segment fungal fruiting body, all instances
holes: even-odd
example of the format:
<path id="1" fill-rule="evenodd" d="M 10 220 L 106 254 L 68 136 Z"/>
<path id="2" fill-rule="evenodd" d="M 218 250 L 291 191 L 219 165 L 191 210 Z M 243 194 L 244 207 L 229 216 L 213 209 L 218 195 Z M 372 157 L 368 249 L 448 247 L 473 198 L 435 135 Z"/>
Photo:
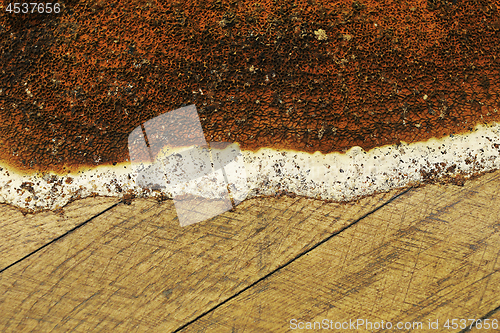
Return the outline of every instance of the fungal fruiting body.
<path id="1" fill-rule="evenodd" d="M 244 161 L 250 195 L 287 193 L 334 200 L 347 200 L 391 188 L 442 178 L 457 181 L 472 174 L 498 168 L 499 74 L 498 60 L 500 19 L 497 1 L 418 1 L 411 4 L 388 2 L 317 1 L 313 3 L 282 1 L 242 2 L 220 1 L 147 2 L 139 4 L 131 1 L 66 3 L 57 14 L 9 15 L 0 16 L 0 157 L 3 164 L 0 173 L 0 200 L 30 210 L 58 207 L 75 198 L 91 195 L 158 195 L 159 189 L 143 189 L 133 177 L 127 138 L 135 128 L 158 116 L 188 105 L 195 105 L 206 142 L 231 142 L 238 146 Z"/>

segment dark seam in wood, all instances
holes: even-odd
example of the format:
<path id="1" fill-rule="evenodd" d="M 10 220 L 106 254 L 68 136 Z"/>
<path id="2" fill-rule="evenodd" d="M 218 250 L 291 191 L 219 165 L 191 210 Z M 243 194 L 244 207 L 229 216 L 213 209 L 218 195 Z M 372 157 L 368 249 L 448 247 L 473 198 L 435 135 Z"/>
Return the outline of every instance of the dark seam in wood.
<path id="1" fill-rule="evenodd" d="M 112 209 L 123 202 L 124 201 L 120 201 L 116 203 L 97 214 L 93 216 L 87 220 L 79 224 L 73 228 L 67 231 L 61 235 L 55 238 L 49 242 L 40 247 L 21 258 L 14 262 L 1 269 L 0 270 L 0 274 L 4 272 L 4 271 L 26 259 L 48 246 L 63 238 L 86 224 L 95 218 L 96 218 L 103 214 Z"/>
<path id="2" fill-rule="evenodd" d="M 489 317 L 490 317 L 496 313 L 496 312 L 500 311 L 500 306 L 497 307 L 484 315 L 484 316 L 478 319 L 476 319 L 476 321 L 479 320 L 482 322 Z M 468 327 L 465 328 L 457 333 L 462 333 L 471 331 L 472 330 Z"/>
<path id="3" fill-rule="evenodd" d="M 303 252 L 299 254 L 282 265 L 273 270 L 264 276 L 260 278 L 255 281 L 221 302 L 174 330 L 172 333 L 178 332 L 182 330 L 208 314 L 214 311 L 218 308 L 227 303 L 241 294 L 246 291 L 268 278 L 272 275 L 278 272 L 298 259 L 307 254 L 316 248 L 325 243 L 334 237 L 345 231 L 367 217 L 384 207 L 393 201 L 411 191 L 415 187 L 411 187 L 396 195 L 390 199 L 379 206 L 370 211 L 359 218 L 352 223 L 344 227 L 322 240 Z"/>

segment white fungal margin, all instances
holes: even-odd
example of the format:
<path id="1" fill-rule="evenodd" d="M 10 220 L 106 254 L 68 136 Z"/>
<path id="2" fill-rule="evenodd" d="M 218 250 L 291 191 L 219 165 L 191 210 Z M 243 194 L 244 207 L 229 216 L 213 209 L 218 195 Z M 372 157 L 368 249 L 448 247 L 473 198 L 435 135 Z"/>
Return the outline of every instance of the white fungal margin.
<path id="1" fill-rule="evenodd" d="M 350 201 L 364 196 L 421 183 L 431 176 L 432 180 L 460 175 L 466 178 L 472 175 L 500 168 L 500 124 L 479 125 L 469 134 L 448 136 L 444 138 L 409 144 L 394 145 L 375 148 L 367 152 L 356 146 L 345 153 L 322 154 L 318 152 L 312 154 L 290 150 L 279 150 L 263 148 L 255 152 L 242 150 L 243 159 L 249 192 L 246 198 L 263 195 L 274 195 L 281 192 L 287 192 L 302 196 L 325 200 L 342 201 Z M 18 174 L 5 165 L 1 165 L 0 176 L 0 203 L 10 204 L 31 212 L 57 209 L 76 199 L 93 195 L 122 197 L 132 194 L 138 197 L 172 197 L 166 189 L 145 189 L 136 182 L 137 174 L 129 163 L 122 163 L 115 166 L 103 166 L 63 176 L 52 174 Z"/>

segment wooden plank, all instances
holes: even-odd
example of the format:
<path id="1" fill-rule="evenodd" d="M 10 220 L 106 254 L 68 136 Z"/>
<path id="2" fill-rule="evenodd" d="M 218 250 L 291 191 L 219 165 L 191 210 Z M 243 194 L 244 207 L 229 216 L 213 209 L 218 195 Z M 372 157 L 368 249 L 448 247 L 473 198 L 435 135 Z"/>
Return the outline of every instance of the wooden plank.
<path id="1" fill-rule="evenodd" d="M 416 331 L 456 332 L 461 329 L 447 329 L 443 327 L 447 319 L 480 318 L 500 305 L 500 172 L 496 172 L 467 183 L 465 187 L 449 186 L 430 186 L 412 190 L 346 230 L 235 297 L 185 328 L 181 332 L 282 332 L 292 330 L 302 324 L 318 322 L 336 331 L 349 332 L 380 331 L 374 323 L 391 322 L 394 328 L 400 322 Z M 355 328 L 351 325 L 337 326 L 357 319 L 366 321 Z M 429 329 L 429 323 L 438 320 L 439 329 Z M 412 324 L 420 322 L 424 325 L 421 330 Z M 373 330 L 365 322 L 371 322 Z"/>
<path id="2" fill-rule="evenodd" d="M 20 211 L 14 207 L 7 205 L 0 205 L 0 271 L 20 259 L 43 246 L 78 225 L 107 209 L 120 200 L 116 198 L 98 197 L 79 200 L 69 204 L 60 211 L 56 213 L 48 211 L 32 214 L 23 215 Z"/>
<path id="3" fill-rule="evenodd" d="M 476 321 L 476 322 L 472 328 L 471 330 L 470 327 L 471 322 L 469 320 L 468 324 L 470 331 L 471 332 L 475 333 L 484 332 L 499 332 L 500 330 L 500 307 L 492 311 L 484 318 L 480 321 Z"/>
<path id="4" fill-rule="evenodd" d="M 134 200 L 130 206 L 120 205 L 94 219 L 82 227 L 5 271 L 0 276 L 0 332 L 43 331 L 168 332 L 186 323 L 246 287 L 317 243 L 385 203 L 401 190 L 362 199 L 358 203 L 338 204 L 303 198 L 256 198 L 245 201 L 232 212 L 227 212 L 210 220 L 183 228 L 179 226 L 172 202 L 168 201 L 161 204 L 151 200 Z"/>

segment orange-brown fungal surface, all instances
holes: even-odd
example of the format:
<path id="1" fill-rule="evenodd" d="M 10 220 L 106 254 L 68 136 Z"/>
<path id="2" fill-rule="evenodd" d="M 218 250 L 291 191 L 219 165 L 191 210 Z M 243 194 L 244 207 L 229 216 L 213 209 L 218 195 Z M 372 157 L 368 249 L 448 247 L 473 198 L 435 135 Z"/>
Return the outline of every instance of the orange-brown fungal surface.
<path id="1" fill-rule="evenodd" d="M 365 149 L 404 141 L 408 143 L 468 131 L 476 125 L 500 120 L 498 86 L 500 79 L 499 62 L 500 1 L 471 0 L 465 1 L 314 1 L 138 1 L 62 1 L 60 14 L 8 14 L 4 1 L 0 21 L 0 158 L 17 169 L 67 171 L 83 166 L 121 162 L 128 158 L 127 137 L 133 129 L 155 116 L 189 104 L 196 104 L 207 142 L 238 142 L 244 151 L 267 147 L 327 153 L 359 146 Z"/>

